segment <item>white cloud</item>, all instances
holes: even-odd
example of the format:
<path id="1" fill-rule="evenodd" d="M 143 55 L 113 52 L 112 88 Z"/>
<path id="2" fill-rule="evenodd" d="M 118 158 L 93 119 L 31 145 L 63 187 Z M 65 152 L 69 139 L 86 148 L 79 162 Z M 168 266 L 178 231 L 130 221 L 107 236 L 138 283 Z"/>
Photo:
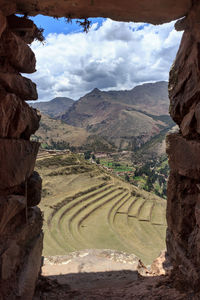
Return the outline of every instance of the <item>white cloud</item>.
<path id="1" fill-rule="evenodd" d="M 87 34 L 83 33 L 59 34 L 48 34 L 45 45 L 35 42 L 31 45 L 36 55 L 37 61 L 37 72 L 31 75 L 30 78 L 37 83 L 40 100 L 49 100 L 58 96 L 64 96 L 76 99 L 88 92 L 96 87 L 103 90 L 116 89 L 131 89 L 136 85 L 145 82 L 151 81 L 168 80 L 168 73 L 177 51 L 182 34 L 174 30 L 174 22 L 157 26 L 138 23 L 129 23 L 117 22 L 107 19 L 97 31 L 95 23 Z"/>

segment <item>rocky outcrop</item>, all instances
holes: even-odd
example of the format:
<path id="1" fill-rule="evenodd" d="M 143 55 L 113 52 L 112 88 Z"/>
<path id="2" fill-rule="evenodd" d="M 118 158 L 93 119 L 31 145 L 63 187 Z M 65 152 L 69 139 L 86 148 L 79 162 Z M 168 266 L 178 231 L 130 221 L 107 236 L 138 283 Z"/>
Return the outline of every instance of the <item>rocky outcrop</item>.
<path id="1" fill-rule="evenodd" d="M 154 276 L 158 276 L 170 274 L 170 273 L 172 269 L 172 265 L 171 265 L 169 256 L 167 252 L 163 250 L 160 254 L 159 257 L 156 258 L 151 265 L 150 272 L 150 274 Z"/>
<path id="2" fill-rule="evenodd" d="M 17 17 L 11 18 L 7 18 L 0 13 L 0 114 L 0 299 L 6 299 L 10 300 L 19 299 L 32 299 L 41 264 L 42 240 L 43 240 L 42 227 L 42 215 L 39 209 L 34 206 L 40 202 L 41 196 L 41 178 L 34 170 L 35 162 L 39 146 L 39 143 L 29 141 L 30 137 L 39 127 L 40 116 L 37 111 L 28 105 L 24 100 L 36 100 L 37 96 L 36 85 L 26 78 L 22 76 L 19 72 L 23 72 L 30 73 L 35 71 L 35 64 L 36 62 L 34 54 L 27 44 L 30 40 L 36 27 L 32 21 Z M 20 20 L 18 26 L 14 26 L 16 20 Z M 27 36 L 24 33 L 29 28 Z"/>

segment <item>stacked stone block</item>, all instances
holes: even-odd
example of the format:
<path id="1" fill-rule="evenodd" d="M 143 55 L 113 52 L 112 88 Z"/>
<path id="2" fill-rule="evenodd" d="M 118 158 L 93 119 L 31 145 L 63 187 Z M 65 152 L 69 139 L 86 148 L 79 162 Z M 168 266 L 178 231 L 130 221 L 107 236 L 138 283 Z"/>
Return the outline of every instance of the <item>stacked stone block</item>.
<path id="1" fill-rule="evenodd" d="M 35 161 L 40 143 L 30 141 L 31 135 L 35 133 L 39 126 L 40 116 L 37 111 L 29 106 L 25 101 L 37 99 L 36 85 L 29 79 L 19 73 L 30 73 L 35 72 L 36 62 L 35 56 L 28 44 L 34 40 L 37 30 L 33 22 L 24 17 L 20 18 L 13 15 L 5 17 L 0 12 L 0 125 L 0 299 L 12 300 L 17 299 L 32 299 L 37 278 L 40 270 L 43 234 L 42 233 L 42 216 L 40 210 L 35 206 L 40 202 L 41 194 L 41 178 L 34 170 Z"/>
<path id="2" fill-rule="evenodd" d="M 200 5 L 199 1 L 194 1 L 193 7 L 187 17 L 177 22 L 176 27 L 179 30 L 184 30 L 182 41 L 174 64 L 170 72 L 169 88 L 170 104 L 170 114 L 179 127 L 177 131 L 169 134 L 167 138 L 167 152 L 169 157 L 170 173 L 168 184 L 167 219 L 168 224 L 167 239 L 167 249 L 174 266 L 173 275 L 178 281 L 184 283 L 184 286 L 189 288 L 193 287 L 196 291 L 200 289 L 200 188 L 200 22 Z"/>

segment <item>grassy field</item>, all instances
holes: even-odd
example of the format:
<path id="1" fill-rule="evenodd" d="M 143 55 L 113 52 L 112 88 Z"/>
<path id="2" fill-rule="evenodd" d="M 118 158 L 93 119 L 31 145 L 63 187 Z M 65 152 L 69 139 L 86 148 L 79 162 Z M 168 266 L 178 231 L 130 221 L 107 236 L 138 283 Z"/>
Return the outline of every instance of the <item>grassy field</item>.
<path id="1" fill-rule="evenodd" d="M 143 191 L 132 185 L 121 180 L 114 175 L 106 172 L 103 168 L 85 161 L 81 156 L 73 154 L 64 154 L 66 155 L 41 157 L 37 161 L 36 168 L 43 178 L 43 197 L 40 206 L 44 213 L 44 255 L 62 255 L 72 251 L 91 248 L 106 249 L 114 249 L 136 254 L 146 264 L 150 264 L 159 254 L 160 250 L 165 249 L 165 238 L 166 222 L 165 217 L 166 205 L 166 201 L 150 193 Z"/>
<path id="2" fill-rule="evenodd" d="M 110 169 L 115 173 L 124 172 L 133 172 L 135 168 L 134 168 L 131 166 L 127 164 L 116 162 L 111 160 L 107 160 L 101 159 L 100 162 L 101 165 L 105 166 Z"/>

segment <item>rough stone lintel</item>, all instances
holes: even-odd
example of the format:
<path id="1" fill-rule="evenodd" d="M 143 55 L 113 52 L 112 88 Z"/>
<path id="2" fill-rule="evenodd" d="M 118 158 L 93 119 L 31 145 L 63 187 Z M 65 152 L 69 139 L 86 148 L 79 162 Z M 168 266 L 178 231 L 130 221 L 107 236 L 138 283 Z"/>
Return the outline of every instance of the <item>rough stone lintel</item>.
<path id="1" fill-rule="evenodd" d="M 18 13 L 26 13 L 30 15 L 42 14 L 57 17 L 71 17 L 75 18 L 94 17 L 108 17 L 115 20 L 124 21 L 146 22 L 156 24 L 167 22 L 174 20 L 186 15 L 191 6 L 192 1 L 190 0 L 150 0 L 123 0 L 125 1 L 117 0 L 103 0 L 99 1 L 95 0 L 82 0 L 70 1 L 62 0 L 58 1 L 54 0 L 39 1 L 33 0 L 28 0 L 24 1 L 20 0 L 13 0 L 16 4 Z"/>

